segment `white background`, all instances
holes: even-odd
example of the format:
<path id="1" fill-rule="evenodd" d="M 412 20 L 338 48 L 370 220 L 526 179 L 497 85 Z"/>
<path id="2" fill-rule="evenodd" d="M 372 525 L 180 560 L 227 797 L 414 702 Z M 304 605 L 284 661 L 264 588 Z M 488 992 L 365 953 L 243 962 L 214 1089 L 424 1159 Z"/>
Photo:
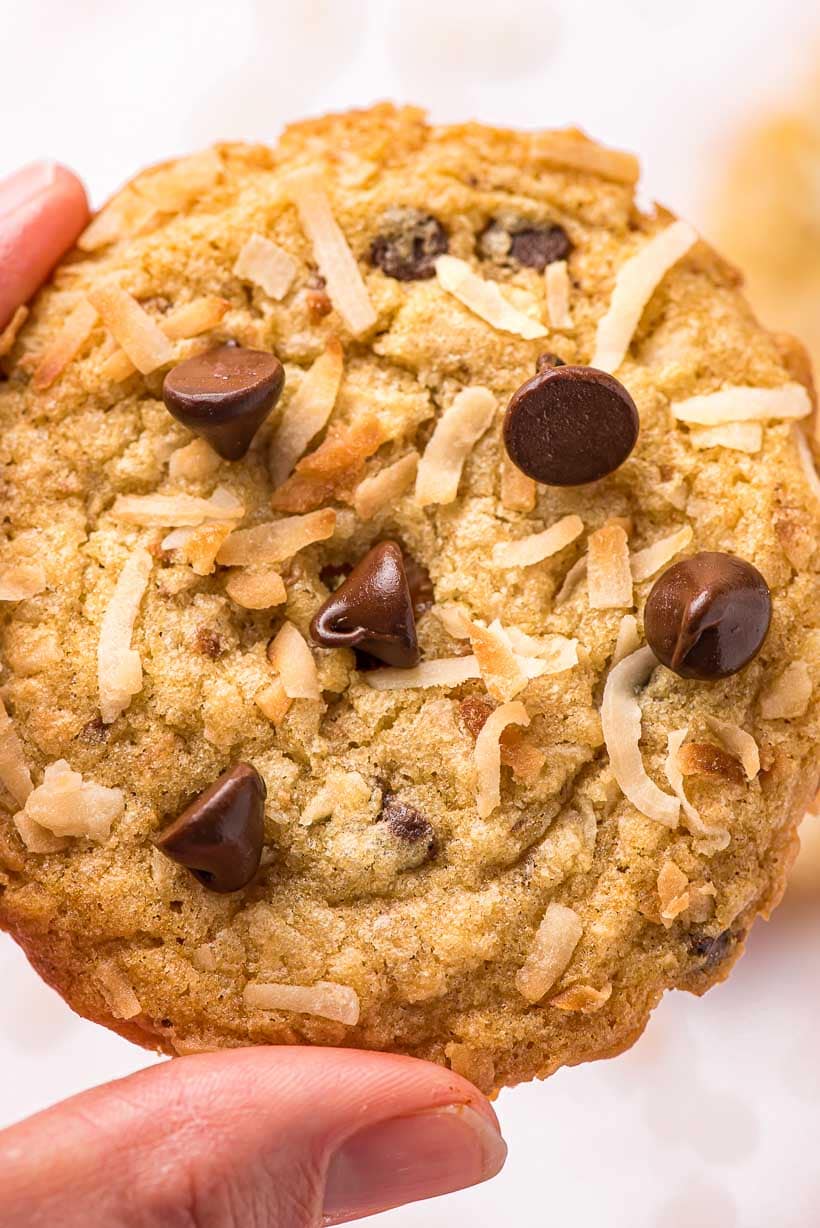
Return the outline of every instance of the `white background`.
<path id="1" fill-rule="evenodd" d="M 287 119 L 388 97 L 425 103 L 437 120 L 469 118 L 533 127 L 578 123 L 605 141 L 641 153 L 647 192 L 704 224 L 706 186 L 719 169 L 721 152 L 744 117 L 788 93 L 814 53 L 820 64 L 820 17 L 812 0 L 526 0 L 498 5 L 487 0 L 325 0 L 187 0 L 0 0 L 0 175 L 36 157 L 55 156 L 82 171 L 98 203 L 137 167 L 224 137 L 272 140 Z M 380 1217 L 386 1228 L 449 1226 L 459 1216 L 476 1227 L 570 1223 L 581 1228 L 808 1228 L 820 1220 L 820 1174 L 816 1143 L 820 1113 L 820 887 L 817 902 L 792 902 L 769 927 L 760 927 L 732 981 L 701 1002 L 678 994 L 666 1000 L 636 1049 L 616 1061 L 559 1073 L 550 1082 L 503 1092 L 497 1106 L 512 1152 L 506 1171 L 491 1186 Z M 149 1060 L 143 1052 L 75 1017 L 36 979 L 10 941 L 0 936 L 0 1126 L 84 1087 L 138 1068 Z"/>

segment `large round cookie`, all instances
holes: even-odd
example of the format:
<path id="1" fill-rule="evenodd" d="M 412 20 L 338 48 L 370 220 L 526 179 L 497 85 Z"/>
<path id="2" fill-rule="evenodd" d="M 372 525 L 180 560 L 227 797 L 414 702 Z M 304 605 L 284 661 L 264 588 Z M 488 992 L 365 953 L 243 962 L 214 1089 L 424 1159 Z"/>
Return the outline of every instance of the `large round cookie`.
<path id="1" fill-rule="evenodd" d="M 383 107 L 293 126 L 275 151 L 230 145 L 142 175 L 102 211 L 6 350 L 0 400 L 4 522 L 2 663 L 0 920 L 76 1010 L 169 1054 L 250 1042 L 339 1044 L 400 1051 L 447 1063 L 488 1089 L 618 1051 L 634 1041 L 666 987 L 703 991 L 728 973 L 755 916 L 777 902 L 818 768 L 818 489 L 806 440 L 811 419 L 799 346 L 779 344 L 754 321 L 731 268 L 663 209 L 644 215 L 635 206 L 636 163 L 571 131 L 518 134 L 470 125 L 431 129 L 417 110 Z M 680 655 L 668 635 L 697 606 L 717 612 L 710 656 Z M 658 581 L 651 634 L 664 666 L 645 645 L 643 607 Z M 583 486 L 555 484 L 611 469 Z"/>

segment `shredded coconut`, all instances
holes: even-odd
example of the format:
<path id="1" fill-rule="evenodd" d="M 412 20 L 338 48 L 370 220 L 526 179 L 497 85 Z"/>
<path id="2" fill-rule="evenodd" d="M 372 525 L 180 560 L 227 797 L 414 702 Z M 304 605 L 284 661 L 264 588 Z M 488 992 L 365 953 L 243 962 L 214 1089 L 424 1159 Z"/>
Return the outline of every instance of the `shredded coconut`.
<path id="1" fill-rule="evenodd" d="M 240 520 L 244 515 L 244 506 L 229 492 L 219 487 L 209 500 L 185 494 L 132 496 L 118 496 L 110 510 L 113 518 L 123 523 L 152 527 L 171 527 L 198 526 L 207 521 L 222 522 L 232 522 Z"/>
<path id="2" fill-rule="evenodd" d="M 0 357 L 7 355 L 12 349 L 23 326 L 29 315 L 29 309 L 25 306 L 19 306 L 15 311 L 6 327 L 0 333 Z"/>
<path id="3" fill-rule="evenodd" d="M 112 821 L 124 812 L 124 798 L 121 790 L 108 788 L 83 779 L 80 773 L 71 770 L 66 761 L 60 760 L 46 767 L 42 783 L 30 793 L 21 814 L 41 827 L 58 837 L 85 837 L 101 844 L 109 838 Z"/>
<path id="4" fill-rule="evenodd" d="M 721 447 L 750 454 L 758 453 L 762 448 L 763 428 L 760 422 L 729 422 L 721 425 L 690 430 L 688 440 L 698 450 Z"/>
<path id="5" fill-rule="evenodd" d="M 664 766 L 665 774 L 679 801 L 683 810 L 686 825 L 690 832 L 715 843 L 716 850 L 720 851 L 728 846 L 730 839 L 729 831 L 718 825 L 711 826 L 705 822 L 699 811 L 690 803 L 686 796 L 683 776 L 680 760 L 681 749 L 688 734 L 688 726 L 678 730 L 670 731 L 667 736 L 667 754 Z"/>
<path id="6" fill-rule="evenodd" d="M 106 724 L 111 724 L 128 706 L 132 697 L 142 689 L 142 667 L 139 653 L 130 647 L 133 629 L 142 599 L 146 589 L 152 566 L 151 555 L 144 547 L 136 547 L 125 562 L 102 620 L 98 648 L 98 681 L 101 719 Z"/>
<path id="7" fill-rule="evenodd" d="M 578 664 L 578 640 L 554 633 L 541 638 L 530 636 L 513 626 L 506 629 L 506 636 L 517 654 L 527 657 L 533 657 L 544 661 L 546 668 L 544 672 L 549 674 L 561 672 Z"/>
<path id="8" fill-rule="evenodd" d="M 626 614 L 621 619 L 611 662 L 611 668 L 618 664 L 626 657 L 637 651 L 640 646 L 640 638 L 637 620 L 634 615 Z"/>
<path id="9" fill-rule="evenodd" d="M 609 308 L 598 323 L 595 350 L 590 366 L 613 374 L 621 366 L 644 310 L 666 273 L 675 265 L 697 240 L 697 233 L 687 222 L 677 221 L 647 241 L 638 252 L 624 263 L 617 274 Z"/>
<path id="10" fill-rule="evenodd" d="M 197 481 L 206 480 L 215 474 L 221 462 L 217 454 L 204 439 L 195 439 L 186 445 L 175 450 L 170 456 L 168 473 L 172 481 Z"/>
<path id="11" fill-rule="evenodd" d="M 584 525 L 579 516 L 571 514 L 563 517 L 547 529 L 515 541 L 498 543 L 493 547 L 492 566 L 500 568 L 523 567 L 531 566 L 558 553 L 583 533 Z"/>
<path id="12" fill-rule="evenodd" d="M 729 386 L 712 393 L 694 396 L 671 404 L 673 416 L 680 421 L 708 426 L 771 419 L 802 419 L 812 412 L 811 402 L 805 387 L 798 383 L 788 383 L 778 387 L 768 388 L 741 386 Z"/>
<path id="13" fill-rule="evenodd" d="M 142 1006 L 130 983 L 120 970 L 113 962 L 107 961 L 98 964 L 94 970 L 94 977 L 100 988 L 114 1018 L 125 1020 L 132 1019 L 142 1013 Z"/>
<path id="14" fill-rule="evenodd" d="M 377 317 L 356 261 L 342 231 L 333 215 L 322 176 L 319 171 L 305 168 L 291 175 L 289 181 L 290 196 L 297 208 L 302 226 L 313 247 L 316 261 L 325 280 L 328 295 L 354 336 L 362 335 L 375 324 Z"/>
<path id="15" fill-rule="evenodd" d="M 353 507 L 360 520 L 369 520 L 383 508 L 394 503 L 406 493 L 416 477 L 419 461 L 419 454 L 414 449 L 395 462 L 361 481 L 355 489 Z"/>
<path id="16" fill-rule="evenodd" d="M 283 410 L 270 442 L 270 471 L 274 487 L 280 486 L 289 475 L 311 441 L 325 426 L 333 410 L 342 380 L 344 359 L 342 347 L 337 337 L 330 337 L 322 354 L 317 357 Z"/>
<path id="17" fill-rule="evenodd" d="M 43 591 L 46 586 L 46 575 L 42 566 L 37 563 L 19 563 L 0 568 L 0 602 L 16 602 L 33 597 Z"/>
<path id="18" fill-rule="evenodd" d="M 496 282 L 486 281 L 474 272 L 466 261 L 447 255 L 440 255 L 435 262 L 436 275 L 441 288 L 452 295 L 466 307 L 494 328 L 527 339 L 536 339 L 547 335 L 547 330 L 542 324 L 515 308 L 504 296 Z"/>
<path id="19" fill-rule="evenodd" d="M 575 985 L 557 995 L 549 1000 L 549 1006 L 557 1009 L 584 1014 L 592 1014 L 603 1008 L 611 997 L 613 988 L 611 983 L 607 983 L 603 988 L 597 989 L 588 985 Z"/>
<path id="20" fill-rule="evenodd" d="M 278 725 L 284 718 L 292 704 L 292 700 L 285 692 L 284 687 L 280 678 L 274 678 L 270 683 L 255 694 L 254 701 L 266 718 L 274 725 Z"/>
<path id="21" fill-rule="evenodd" d="M 256 571 L 243 569 L 231 574 L 226 583 L 226 592 L 235 603 L 247 609 L 269 609 L 286 601 L 287 595 L 285 586 L 280 575 L 269 566 Z"/>
<path id="22" fill-rule="evenodd" d="M 96 215 L 76 242 L 81 251 L 94 252 L 123 238 L 148 233 L 160 223 L 160 212 L 152 202 L 139 195 L 131 186 L 118 194 Z"/>
<path id="23" fill-rule="evenodd" d="M 477 778 L 477 810 L 480 818 L 485 819 L 500 805 L 501 763 L 500 736 L 509 725 L 529 726 L 530 718 L 523 703 L 518 700 L 502 704 L 490 714 L 477 736 L 474 754 Z"/>
<path id="24" fill-rule="evenodd" d="M 583 172 L 629 185 L 637 184 L 640 174 L 640 166 L 637 158 L 629 153 L 604 147 L 593 141 L 577 129 L 549 130 L 532 133 L 530 139 L 530 147 L 533 158 L 547 165 Z"/>
<path id="25" fill-rule="evenodd" d="M 190 339 L 216 328 L 230 307 L 229 301 L 213 295 L 206 295 L 179 306 L 165 317 L 161 325 L 162 330 L 170 340 Z"/>
<path id="26" fill-rule="evenodd" d="M 515 983 L 518 991 L 531 1005 L 539 1002 L 565 972 L 569 965 L 583 933 L 583 925 L 579 916 L 574 910 L 556 903 L 550 903 L 535 935 L 530 952 L 516 976 Z"/>
<path id="27" fill-rule="evenodd" d="M 247 529 L 233 531 L 223 544 L 217 556 L 218 564 L 229 566 L 243 566 L 266 563 L 280 563 L 291 558 L 309 545 L 332 537 L 336 522 L 336 512 L 326 508 L 300 516 L 295 516 L 269 522 Z"/>
<path id="28" fill-rule="evenodd" d="M 497 619 L 488 628 L 474 622 L 470 624 L 470 641 L 486 687 L 492 697 L 501 701 L 509 701 L 527 686 L 530 676 L 523 667 L 526 660 L 517 656 L 505 631 Z M 543 664 L 530 657 L 532 664 L 537 665 L 540 672 L 546 672 Z"/>
<path id="29" fill-rule="evenodd" d="M 98 319 L 98 312 L 87 300 L 81 300 L 70 312 L 58 333 L 41 353 L 32 377 L 32 385 L 35 390 L 41 391 L 50 387 L 67 366 L 78 354 L 90 336 Z"/>
<path id="30" fill-rule="evenodd" d="M 686 525 L 631 555 L 630 563 L 633 581 L 639 583 L 651 577 L 669 562 L 693 540 L 692 526 Z"/>
<path id="31" fill-rule="evenodd" d="M 680 813 L 680 801 L 661 790 L 648 776 L 643 765 L 640 749 L 641 727 L 641 708 L 636 696 L 636 689 L 645 684 L 658 663 L 650 647 L 646 646 L 630 654 L 611 669 L 605 685 L 601 711 L 603 734 L 613 774 L 621 790 L 631 803 L 644 815 L 671 828 L 677 827 Z"/>
<path id="32" fill-rule="evenodd" d="M 477 658 L 473 654 L 462 656 L 426 661 L 411 669 L 391 668 L 370 670 L 365 673 L 364 680 L 373 689 L 383 691 L 434 687 L 435 686 L 455 687 L 468 680 L 480 678 L 481 672 Z"/>
<path id="33" fill-rule="evenodd" d="M 737 724 L 707 715 L 706 720 L 709 727 L 716 735 L 726 750 L 739 759 L 748 780 L 754 779 L 759 773 L 761 764 L 758 744 L 753 736 Z"/>
<path id="34" fill-rule="evenodd" d="M 244 990 L 244 1002 L 249 1008 L 268 1011 L 279 1010 L 311 1015 L 332 1020 L 352 1027 L 358 1023 L 360 1008 L 358 995 L 352 988 L 331 982 L 320 982 L 310 986 L 296 986 L 274 983 L 249 983 Z"/>
<path id="35" fill-rule="evenodd" d="M 33 786 L 30 772 L 21 741 L 1 698 L 0 700 L 0 782 L 20 807 L 24 806 Z"/>
<path id="36" fill-rule="evenodd" d="M 278 672 L 286 695 L 292 699 L 320 700 L 321 693 L 316 665 L 309 646 L 300 632 L 291 622 L 285 622 L 270 645 L 268 651 L 268 658 Z"/>
<path id="37" fill-rule="evenodd" d="M 688 909 L 690 901 L 689 879 L 673 861 L 666 859 L 658 875 L 657 888 L 660 905 L 660 918 L 665 927 L 669 928 L 680 914 Z"/>
<path id="38" fill-rule="evenodd" d="M 569 600 L 587 577 L 588 569 L 588 561 L 587 556 L 583 555 L 569 568 L 560 587 L 556 593 L 553 604 L 554 608 L 558 608 Z"/>
<path id="39" fill-rule="evenodd" d="M 283 299 L 292 285 L 298 270 L 297 262 L 286 251 L 270 240 L 257 232 L 250 236 L 241 249 L 233 269 L 235 275 L 258 286 L 271 298 L 278 301 Z"/>
<path id="40" fill-rule="evenodd" d="M 595 610 L 628 607 L 633 606 L 633 585 L 627 534 L 622 525 L 611 521 L 589 536 L 587 559 L 588 597 L 590 608 Z"/>
<path id="41" fill-rule="evenodd" d="M 99 314 L 104 324 L 137 369 L 143 374 L 148 374 L 160 367 L 173 362 L 173 350 L 170 342 L 158 324 L 144 309 L 133 296 L 113 281 L 101 284 L 89 291 L 87 298 L 91 305 Z"/>
<path id="42" fill-rule="evenodd" d="M 812 678 L 807 663 L 802 660 L 795 660 L 790 663 L 783 672 L 767 689 L 761 697 L 760 705 L 762 717 L 767 720 L 799 718 L 807 711 L 813 688 Z"/>
<path id="43" fill-rule="evenodd" d="M 460 390 L 438 421 L 418 466 L 415 490 L 416 502 L 421 506 L 450 503 L 455 500 L 464 464 L 472 448 L 491 425 L 497 408 L 496 397 L 487 389 L 478 385 Z"/>
<path id="44" fill-rule="evenodd" d="M 573 323 L 569 310 L 570 284 L 567 261 L 561 260 L 548 264 L 545 271 L 548 320 L 552 328 L 558 330 L 569 330 L 573 329 Z"/>

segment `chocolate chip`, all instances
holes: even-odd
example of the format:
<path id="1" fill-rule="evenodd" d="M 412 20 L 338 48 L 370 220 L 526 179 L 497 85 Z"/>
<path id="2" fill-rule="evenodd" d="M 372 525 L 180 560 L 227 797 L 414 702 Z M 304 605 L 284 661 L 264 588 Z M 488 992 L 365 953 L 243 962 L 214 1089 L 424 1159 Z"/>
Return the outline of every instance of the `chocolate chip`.
<path id="1" fill-rule="evenodd" d="M 700 970 L 707 973 L 712 971 L 726 960 L 735 943 L 736 937 L 731 930 L 727 930 L 716 936 L 690 934 L 688 938 L 688 947 L 692 954 L 700 962 Z"/>
<path id="2" fill-rule="evenodd" d="M 185 361 L 168 371 L 163 384 L 163 398 L 170 413 L 187 428 L 203 438 L 226 460 L 239 460 L 245 455 L 255 434 L 278 401 L 284 382 L 284 368 L 273 354 L 237 346 L 223 345 Z"/>
<path id="3" fill-rule="evenodd" d="M 417 619 L 434 605 L 435 597 L 433 584 L 428 570 L 403 548 L 402 550 L 403 560 L 414 613 Z"/>
<path id="4" fill-rule="evenodd" d="M 659 660 L 682 677 L 708 681 L 733 675 L 749 663 L 761 648 L 769 628 L 772 610 L 769 590 L 763 577 L 751 564 L 733 555 L 717 552 L 701 552 L 670 567 L 655 583 L 647 600 L 644 616 L 646 638 Z"/>
<path id="5" fill-rule="evenodd" d="M 77 736 L 78 740 L 88 745 L 95 745 L 100 744 L 106 741 L 110 730 L 110 726 L 103 723 L 101 716 L 97 714 L 86 723 L 79 732 Z"/>
<path id="6" fill-rule="evenodd" d="M 385 821 L 396 837 L 411 844 L 426 843 L 429 855 L 435 854 L 437 841 L 432 826 L 423 814 L 415 808 L 404 803 L 390 793 L 384 793 L 382 808 L 377 821 Z"/>
<path id="7" fill-rule="evenodd" d="M 380 232 L 371 245 L 370 256 L 371 263 L 379 268 L 388 276 L 401 281 L 428 279 L 435 274 L 435 258 L 447 252 L 449 244 L 447 234 L 440 222 L 433 216 L 412 208 L 394 208 L 386 212 L 381 220 Z"/>
<path id="8" fill-rule="evenodd" d="M 311 634 L 317 644 L 326 647 L 357 647 L 391 666 L 409 668 L 417 664 L 419 655 L 412 599 L 401 550 L 395 542 L 387 541 L 374 546 L 353 569 L 345 581 L 325 601 L 311 622 Z"/>
<path id="9" fill-rule="evenodd" d="M 530 221 L 513 214 L 503 213 L 494 219 L 479 236 L 479 250 L 483 256 L 500 264 L 509 264 L 530 267 L 542 272 L 549 263 L 567 259 L 572 250 L 572 244 L 565 230 L 558 224 L 535 225 Z"/>
<path id="10" fill-rule="evenodd" d="M 536 372 L 540 372 L 547 368 L 559 367 L 567 365 L 557 354 L 550 352 L 545 352 L 538 356 L 536 363 Z"/>
<path id="11" fill-rule="evenodd" d="M 190 870 L 200 883 L 214 892 L 227 893 L 238 891 L 251 881 L 259 867 L 264 837 L 264 806 L 266 787 L 260 775 L 250 764 L 239 762 L 231 767 L 193 801 L 155 840 L 156 846 L 171 859 Z"/>
<path id="12" fill-rule="evenodd" d="M 526 474 L 537 481 L 556 486 L 575 486 L 595 481 L 613 472 L 626 460 L 636 443 L 639 429 L 638 412 L 627 390 L 612 376 L 588 366 L 545 366 L 519 388 L 510 401 L 504 420 L 504 444 L 513 463 Z"/>

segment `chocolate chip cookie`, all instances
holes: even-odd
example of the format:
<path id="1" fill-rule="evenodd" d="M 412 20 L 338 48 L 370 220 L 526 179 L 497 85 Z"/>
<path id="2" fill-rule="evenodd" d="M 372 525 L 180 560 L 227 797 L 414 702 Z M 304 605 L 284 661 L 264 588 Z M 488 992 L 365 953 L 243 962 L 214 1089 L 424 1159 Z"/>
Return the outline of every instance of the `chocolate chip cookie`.
<path id="1" fill-rule="evenodd" d="M 571 130 L 522 134 L 471 125 L 431 128 L 417 109 L 385 106 L 289 127 L 276 149 L 228 145 L 141 174 L 104 207 L 4 347 L 0 408 L 3 479 L 0 920 L 76 1010 L 167 1054 L 252 1043 L 312 1043 L 394 1050 L 448 1064 L 488 1090 L 621 1050 L 637 1038 L 665 988 L 702 991 L 728 974 L 755 916 L 776 904 L 796 845 L 795 826 L 818 782 L 820 656 L 818 501 L 812 397 L 798 345 L 762 330 L 740 294 L 737 274 L 682 221 L 635 206 L 636 162 Z"/>

